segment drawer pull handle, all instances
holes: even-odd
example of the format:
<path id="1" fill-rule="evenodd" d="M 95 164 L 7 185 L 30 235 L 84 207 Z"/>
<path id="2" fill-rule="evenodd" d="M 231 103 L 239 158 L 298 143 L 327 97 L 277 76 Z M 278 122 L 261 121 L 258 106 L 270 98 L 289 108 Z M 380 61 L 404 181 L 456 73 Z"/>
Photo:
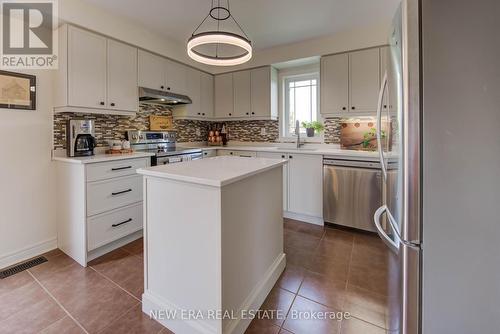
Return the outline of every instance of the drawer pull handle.
<path id="1" fill-rule="evenodd" d="M 125 190 L 117 192 L 113 192 L 112 195 L 114 196 L 125 193 L 133 191 L 131 190 L 133 189 L 129 189 Z"/>
<path id="2" fill-rule="evenodd" d="M 127 166 L 125 167 L 111 168 L 112 171 L 117 171 L 121 170 L 128 169 L 132 168 L 132 166 Z"/>
<path id="3" fill-rule="evenodd" d="M 112 227 L 116 227 L 130 222 L 134 219 L 130 218 L 120 223 L 114 224 L 112 224 Z"/>

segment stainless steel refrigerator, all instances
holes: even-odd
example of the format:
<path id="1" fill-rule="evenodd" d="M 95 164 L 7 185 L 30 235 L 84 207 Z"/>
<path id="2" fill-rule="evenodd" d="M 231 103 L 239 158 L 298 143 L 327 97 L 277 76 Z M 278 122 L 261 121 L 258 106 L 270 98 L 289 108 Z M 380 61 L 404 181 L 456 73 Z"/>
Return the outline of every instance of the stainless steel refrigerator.
<path id="1" fill-rule="evenodd" d="M 379 95 L 377 119 L 377 138 L 383 178 L 383 204 L 374 214 L 374 222 L 380 237 L 390 250 L 388 282 L 388 306 L 387 329 L 392 333 L 418 334 L 420 330 L 421 284 L 421 264 L 422 260 L 421 239 L 421 191 L 421 162 L 420 132 L 421 120 L 420 91 L 420 30 L 419 1 L 406 0 L 401 3 L 394 17 L 388 41 L 389 47 L 386 68 Z M 392 136 L 387 135 L 380 130 L 383 121 L 390 121 Z M 382 141 L 392 140 L 392 145 L 382 144 Z M 392 147 L 391 152 L 385 152 L 385 148 Z"/>

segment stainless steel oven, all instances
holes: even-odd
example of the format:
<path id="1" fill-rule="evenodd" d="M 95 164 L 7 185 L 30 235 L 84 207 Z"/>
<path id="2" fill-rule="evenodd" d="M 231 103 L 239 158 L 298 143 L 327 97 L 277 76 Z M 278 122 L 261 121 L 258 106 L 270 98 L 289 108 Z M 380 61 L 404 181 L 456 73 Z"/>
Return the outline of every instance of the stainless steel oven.
<path id="1" fill-rule="evenodd" d="M 151 158 L 151 166 L 162 165 L 187 161 L 195 160 L 204 158 L 203 157 L 201 148 L 180 148 L 176 146 L 176 135 L 175 131 L 127 131 L 127 138 L 130 142 L 132 147 L 135 151 L 150 152 L 155 154 Z"/>

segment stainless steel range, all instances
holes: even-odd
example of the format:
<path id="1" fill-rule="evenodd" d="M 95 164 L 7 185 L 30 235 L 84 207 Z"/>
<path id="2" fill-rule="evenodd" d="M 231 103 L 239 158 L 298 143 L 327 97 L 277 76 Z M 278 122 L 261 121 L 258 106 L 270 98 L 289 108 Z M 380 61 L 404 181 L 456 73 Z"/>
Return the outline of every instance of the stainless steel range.
<path id="1" fill-rule="evenodd" d="M 202 150 L 198 148 L 176 148 L 176 133 L 173 131 L 127 131 L 127 138 L 130 142 L 131 148 L 136 151 L 151 152 L 156 154 L 151 158 L 151 164 L 152 166 L 195 160 L 202 158 Z"/>

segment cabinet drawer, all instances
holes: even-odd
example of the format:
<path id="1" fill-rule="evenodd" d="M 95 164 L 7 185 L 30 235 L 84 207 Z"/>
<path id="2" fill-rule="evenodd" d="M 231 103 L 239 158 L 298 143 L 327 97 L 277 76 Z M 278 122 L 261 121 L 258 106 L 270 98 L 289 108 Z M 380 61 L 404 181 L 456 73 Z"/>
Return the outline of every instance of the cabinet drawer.
<path id="1" fill-rule="evenodd" d="M 90 216 L 121 207 L 141 201 L 143 200 L 142 189 L 142 177 L 138 175 L 95 182 L 87 183 L 87 216 Z"/>
<path id="2" fill-rule="evenodd" d="M 99 163 L 91 164 L 87 165 L 86 169 L 87 175 L 86 180 L 88 182 L 107 179 L 117 177 L 132 175 L 136 174 L 136 169 L 147 167 L 149 164 L 149 158 L 142 158 L 138 159 L 127 159 L 115 161 Z"/>
<path id="3" fill-rule="evenodd" d="M 142 213 L 142 202 L 140 203 L 93 217 L 87 220 L 87 229 L 88 239 L 87 237 L 88 250 L 90 251 L 114 241 L 133 233 L 143 228 Z"/>

